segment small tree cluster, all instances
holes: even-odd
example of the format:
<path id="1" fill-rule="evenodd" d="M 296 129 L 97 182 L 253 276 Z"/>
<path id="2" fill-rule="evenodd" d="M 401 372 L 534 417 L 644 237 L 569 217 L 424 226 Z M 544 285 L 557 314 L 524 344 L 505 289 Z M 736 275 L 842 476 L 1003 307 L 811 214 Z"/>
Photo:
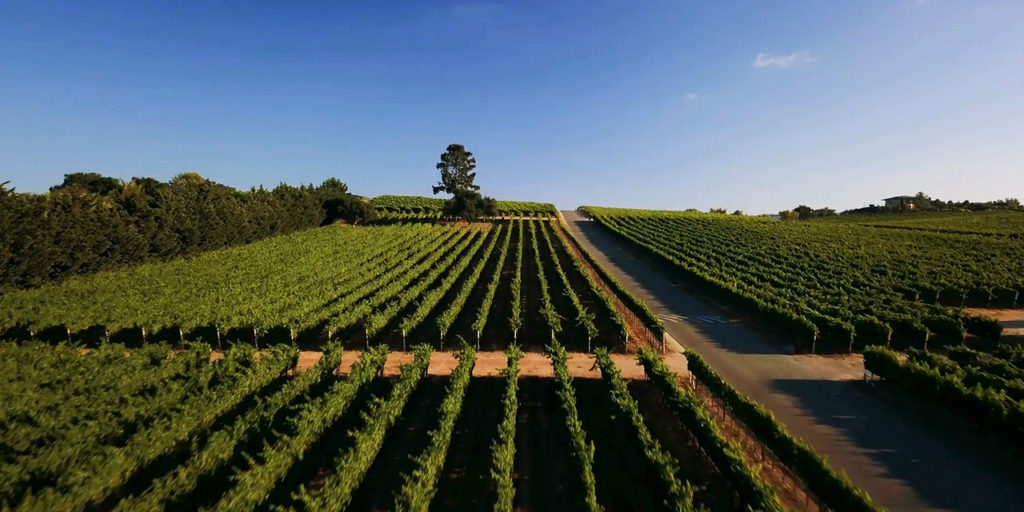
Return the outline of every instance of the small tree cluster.
<path id="1" fill-rule="evenodd" d="M 376 213 L 362 198 L 349 194 L 346 184 L 332 177 L 319 186 L 291 186 L 283 184 L 269 190 L 261 188 L 242 191 L 210 181 L 193 172 L 180 174 L 168 182 L 138 176 L 127 182 L 95 173 L 67 173 L 63 182 L 43 194 L 19 193 L 0 183 L 0 288 L 36 286 L 52 280 L 155 259 L 164 259 L 240 244 L 341 220 L 356 222 L 374 217 Z"/>

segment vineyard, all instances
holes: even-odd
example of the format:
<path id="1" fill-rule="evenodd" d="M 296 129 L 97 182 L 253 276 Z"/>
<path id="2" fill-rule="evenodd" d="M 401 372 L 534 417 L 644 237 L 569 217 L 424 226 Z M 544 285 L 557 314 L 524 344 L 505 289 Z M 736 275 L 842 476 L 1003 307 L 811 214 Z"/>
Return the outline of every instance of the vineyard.
<path id="1" fill-rule="evenodd" d="M 381 213 L 390 216 L 436 217 L 440 216 L 445 203 L 444 199 L 430 197 L 385 195 L 376 197 L 370 200 L 370 204 Z M 554 205 L 547 203 L 516 201 L 497 201 L 498 216 L 511 217 L 549 217 L 557 215 L 557 211 Z"/>
<path id="2" fill-rule="evenodd" d="M 686 370 L 669 369 L 662 320 L 614 279 L 559 221 L 523 206 L 513 218 L 445 223 L 435 211 L 397 210 L 391 222 L 363 225 L 335 224 L 170 261 L 93 274 L 0 295 L 0 361 L 4 396 L 18 397 L 0 406 L 1 506 L 5 510 L 133 511 L 138 510 L 809 510 L 878 511 L 883 509 L 760 406 L 722 380 L 697 354 L 686 352 Z M 980 424 L 1008 445 L 1020 449 L 1024 368 L 1019 351 L 999 344 L 1001 325 L 975 312 L 1020 305 L 1024 254 L 1015 236 L 924 227 L 890 229 L 851 221 L 780 222 L 762 218 L 693 213 L 587 208 L 587 212 L 611 232 L 646 249 L 660 264 L 790 334 L 805 351 L 864 351 L 864 368 L 887 383 Z"/>
<path id="3" fill-rule="evenodd" d="M 475 223 L 398 222 L 364 226 L 330 225 L 176 260 L 84 276 L 0 296 L 0 389 L 8 399 L 0 407 L 0 509 L 17 511 L 522 510 L 879 510 L 848 483 L 840 490 L 782 483 L 761 473 L 752 450 L 718 429 L 707 407 L 722 407 L 732 395 L 694 394 L 693 385 L 662 362 L 664 327 L 658 317 L 614 280 L 556 219 L 518 218 Z M 623 352 L 639 354 L 635 367 L 650 380 L 629 380 L 621 372 Z M 821 458 L 803 469 L 809 474 L 835 474 Z M 714 372 L 697 376 L 714 384 Z"/>
<path id="4" fill-rule="evenodd" d="M 628 386 L 603 348 L 596 353 L 602 379 L 572 379 L 567 368 L 567 352 L 557 341 L 547 347 L 555 379 L 519 378 L 518 363 L 523 354 L 515 345 L 507 351 L 508 364 L 501 377 L 473 377 L 477 351 L 468 346 L 455 353 L 459 364 L 447 374 L 428 372 L 432 351 L 428 345 L 416 345 L 398 370 L 386 371 L 389 350 L 383 344 L 361 352 L 346 366 L 340 343 L 329 342 L 316 365 L 296 373 L 296 349 L 279 344 L 257 352 L 253 346 L 238 343 L 211 363 L 211 346 L 193 343 L 185 350 L 155 342 L 135 349 L 111 342 L 90 350 L 31 342 L 0 345 L 4 402 L 0 408 L 2 444 L 0 507 L 13 511 L 311 510 L 537 510 L 702 510 L 782 510 L 773 490 L 733 450 L 728 467 L 687 438 L 688 429 L 703 434 L 710 418 L 697 400 L 688 402 L 696 417 L 677 420 L 660 414 L 680 391 L 678 377 L 658 366 L 659 388 Z M 658 365 L 659 355 L 646 351 L 644 360 Z M 622 479 L 621 467 L 630 467 L 630 478 Z"/>
<path id="5" fill-rule="evenodd" d="M 426 342 L 439 349 L 457 347 L 466 342 L 485 350 L 502 350 L 517 342 L 528 350 L 540 350 L 555 337 L 572 350 L 587 351 L 599 346 L 622 352 L 630 341 L 623 310 L 613 289 L 600 286 L 577 256 L 562 227 L 551 220 L 519 220 L 458 226 L 421 224 L 357 227 L 328 226 L 172 262 L 142 265 L 128 270 L 76 277 L 59 284 L 0 295 L 0 327 L 6 339 L 64 341 L 92 346 L 113 341 L 133 345 L 162 341 L 180 344 L 197 340 L 221 348 L 240 341 L 257 347 L 286 342 L 313 349 L 334 340 L 349 348 L 386 344 L 395 350 Z M 635 307 L 648 319 L 651 313 Z"/>
<path id="6" fill-rule="evenodd" d="M 974 235 L 921 229 L 881 229 L 852 222 L 780 222 L 765 218 L 695 213 L 585 207 L 586 212 L 615 234 L 646 249 L 656 259 L 716 297 L 736 305 L 788 333 L 800 349 L 810 351 L 850 352 L 871 345 L 920 348 L 979 341 L 995 342 L 1001 336 L 1002 326 L 992 318 L 966 313 L 962 307 L 1015 307 L 1024 303 L 1024 247 L 1015 237 Z"/>
<path id="7" fill-rule="evenodd" d="M 870 227 L 881 228 L 919 230 L 958 234 L 970 234 L 992 236 L 1024 237 L 1024 213 L 1017 211 L 989 211 L 983 212 L 943 213 L 925 212 L 906 215 L 876 214 L 843 215 L 817 218 L 814 222 L 831 223 L 847 223 Z"/>
<path id="8" fill-rule="evenodd" d="M 1017 451 L 1024 449 L 1024 351 L 1018 346 L 1002 346 L 992 353 L 981 352 L 962 345 L 949 347 L 941 352 L 907 348 L 907 358 L 903 361 L 896 352 L 880 347 L 869 347 L 865 354 L 865 369 L 913 395 L 932 402 L 982 428 L 988 433 L 997 437 L 1005 447 Z"/>

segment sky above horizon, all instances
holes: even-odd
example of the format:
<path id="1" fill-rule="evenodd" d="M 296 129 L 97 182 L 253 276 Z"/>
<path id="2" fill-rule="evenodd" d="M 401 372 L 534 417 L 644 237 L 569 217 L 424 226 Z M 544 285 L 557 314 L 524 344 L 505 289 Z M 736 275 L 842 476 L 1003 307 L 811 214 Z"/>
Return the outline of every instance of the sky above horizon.
<path id="1" fill-rule="evenodd" d="M 481 191 L 496 198 L 553 202 L 564 210 L 589 205 L 674 209 L 719 207 L 751 213 L 774 212 L 801 204 L 847 209 L 918 191 L 943 199 L 986 200 L 1024 196 L 1024 2 L 975 0 L 753 1 L 739 2 L 676 1 L 672 2 L 371 2 L 354 5 L 324 2 L 6 2 L 0 8 L 0 177 L 20 191 L 42 192 L 76 170 L 120 177 L 149 176 L 165 180 L 187 170 L 238 188 L 319 182 L 334 175 L 360 195 L 429 194 L 438 177 L 434 165 L 447 143 L 460 142 L 476 155 Z"/>

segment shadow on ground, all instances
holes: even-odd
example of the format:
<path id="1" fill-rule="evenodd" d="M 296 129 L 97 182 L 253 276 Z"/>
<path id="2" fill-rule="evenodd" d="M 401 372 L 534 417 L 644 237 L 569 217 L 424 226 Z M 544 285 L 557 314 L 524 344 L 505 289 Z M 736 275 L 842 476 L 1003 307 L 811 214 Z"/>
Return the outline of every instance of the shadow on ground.
<path id="1" fill-rule="evenodd" d="M 811 416 L 819 422 L 839 430 L 861 449 L 864 455 L 874 460 L 894 477 L 906 481 L 918 494 L 920 498 L 939 508 L 962 510 L 1017 511 L 1024 505 L 1024 469 L 992 437 L 975 429 L 967 422 L 938 407 L 918 401 L 898 389 L 889 388 L 884 382 L 870 384 L 860 381 L 796 380 L 777 380 L 771 383 L 773 389 L 792 398 Z"/>

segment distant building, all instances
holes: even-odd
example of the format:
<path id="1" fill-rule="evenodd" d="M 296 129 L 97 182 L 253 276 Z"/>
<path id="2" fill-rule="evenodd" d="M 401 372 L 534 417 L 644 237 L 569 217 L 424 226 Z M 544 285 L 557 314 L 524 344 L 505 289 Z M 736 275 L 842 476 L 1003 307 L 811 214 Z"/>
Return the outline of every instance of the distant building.
<path id="1" fill-rule="evenodd" d="M 915 209 L 914 196 L 894 196 L 883 200 L 886 209 L 901 210 L 911 210 Z"/>

